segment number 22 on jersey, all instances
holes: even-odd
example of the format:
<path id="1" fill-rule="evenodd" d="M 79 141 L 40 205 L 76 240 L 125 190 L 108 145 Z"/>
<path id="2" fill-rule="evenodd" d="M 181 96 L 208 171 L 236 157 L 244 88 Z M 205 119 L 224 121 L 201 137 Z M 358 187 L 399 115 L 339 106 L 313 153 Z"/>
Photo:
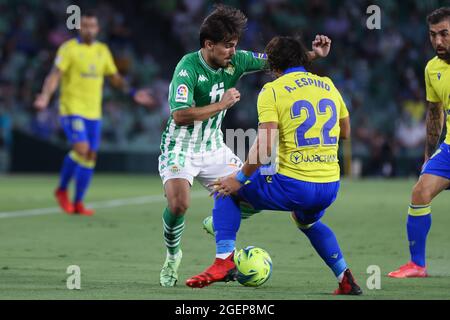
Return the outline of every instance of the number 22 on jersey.
<path id="1" fill-rule="evenodd" d="M 335 103 L 330 99 L 320 99 L 316 107 L 314 107 L 312 103 L 307 100 L 299 100 L 294 103 L 291 108 L 291 119 L 295 119 L 301 117 L 302 111 L 305 113 L 306 117 L 296 130 L 295 135 L 295 139 L 297 147 L 315 147 L 320 145 L 327 146 L 332 146 L 338 143 L 338 136 L 330 136 L 330 132 L 335 126 L 337 122 L 337 111 Z M 321 125 L 320 130 L 320 136 L 306 138 L 305 135 L 309 130 L 318 125 Z M 321 124 L 324 121 L 317 121 L 322 117 L 328 117 L 325 122 Z M 327 109 L 331 109 L 331 115 L 327 114 Z"/>

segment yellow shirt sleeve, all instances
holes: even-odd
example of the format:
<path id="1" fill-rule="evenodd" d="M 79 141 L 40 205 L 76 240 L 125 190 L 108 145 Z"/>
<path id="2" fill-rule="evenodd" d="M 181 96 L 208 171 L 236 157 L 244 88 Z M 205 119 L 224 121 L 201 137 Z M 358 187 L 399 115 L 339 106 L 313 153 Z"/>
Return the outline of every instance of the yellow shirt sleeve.
<path id="1" fill-rule="evenodd" d="M 276 97 L 274 87 L 265 85 L 259 94 L 257 102 L 258 116 L 259 123 L 274 122 L 279 122 L 277 109 L 276 108 Z"/>
<path id="2" fill-rule="evenodd" d="M 56 55 L 54 64 L 62 73 L 66 72 L 70 65 L 71 61 L 70 62 L 71 58 L 69 47 L 67 44 L 62 44 L 59 48 Z"/>
<path id="3" fill-rule="evenodd" d="M 431 80 L 429 76 L 428 69 L 426 66 L 425 71 L 425 77 L 426 93 L 426 97 L 427 101 L 432 102 L 441 102 L 441 101 L 435 91 L 431 84 Z"/>
<path id="4" fill-rule="evenodd" d="M 116 74 L 118 71 L 113 59 L 113 57 L 108 47 L 106 45 L 105 47 L 105 51 L 106 55 L 104 72 L 103 72 L 105 76 Z"/>

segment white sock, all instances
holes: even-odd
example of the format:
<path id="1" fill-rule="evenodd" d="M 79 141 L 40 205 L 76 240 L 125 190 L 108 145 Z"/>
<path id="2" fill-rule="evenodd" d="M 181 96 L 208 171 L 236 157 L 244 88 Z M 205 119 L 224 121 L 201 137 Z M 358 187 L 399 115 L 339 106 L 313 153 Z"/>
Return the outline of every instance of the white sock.
<path id="1" fill-rule="evenodd" d="M 216 252 L 216 258 L 223 259 L 227 259 L 233 252 L 233 251 L 231 252 L 224 253 L 218 254 Z"/>
<path id="2" fill-rule="evenodd" d="M 344 274 L 346 270 L 344 270 L 341 274 L 337 276 L 338 282 L 341 283 L 343 279 L 344 275 Z"/>
<path id="3" fill-rule="evenodd" d="M 167 257 L 170 259 L 174 259 L 178 257 L 180 253 L 180 251 L 179 251 L 175 254 L 169 254 L 171 253 L 167 252 Z"/>

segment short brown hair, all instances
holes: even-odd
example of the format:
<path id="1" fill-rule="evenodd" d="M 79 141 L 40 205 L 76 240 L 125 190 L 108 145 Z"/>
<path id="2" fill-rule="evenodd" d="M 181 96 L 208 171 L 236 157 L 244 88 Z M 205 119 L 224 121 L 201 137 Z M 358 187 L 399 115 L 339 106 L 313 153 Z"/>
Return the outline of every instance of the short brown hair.
<path id="1" fill-rule="evenodd" d="M 267 53 L 269 66 L 272 71 L 283 71 L 289 68 L 308 65 L 309 61 L 307 54 L 307 50 L 301 41 L 300 37 L 282 36 L 276 36 L 266 45 L 265 52 Z"/>
<path id="2" fill-rule="evenodd" d="M 200 33 L 199 38 L 201 47 L 204 47 L 205 40 L 210 40 L 216 43 L 223 41 L 228 41 L 236 38 L 239 39 L 246 26 L 247 18 L 241 11 L 232 7 L 224 5 L 217 5 L 214 11 L 205 18 L 200 28 Z"/>
<path id="3" fill-rule="evenodd" d="M 433 25 L 439 23 L 444 20 L 447 19 L 449 19 L 450 21 L 450 7 L 442 7 L 438 9 L 437 9 L 431 13 L 427 16 L 427 23 Z"/>

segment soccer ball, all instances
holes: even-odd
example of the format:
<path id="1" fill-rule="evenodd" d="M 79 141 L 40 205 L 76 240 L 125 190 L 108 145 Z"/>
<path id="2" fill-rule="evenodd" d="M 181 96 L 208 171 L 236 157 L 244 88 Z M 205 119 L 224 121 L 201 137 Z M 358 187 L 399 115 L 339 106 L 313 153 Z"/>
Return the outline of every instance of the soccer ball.
<path id="1" fill-rule="evenodd" d="M 260 248 L 252 246 L 248 246 L 235 254 L 234 261 L 237 268 L 237 281 L 244 286 L 257 287 L 262 285 L 270 278 L 272 271 L 272 261 L 268 253 L 264 250 Z"/>

